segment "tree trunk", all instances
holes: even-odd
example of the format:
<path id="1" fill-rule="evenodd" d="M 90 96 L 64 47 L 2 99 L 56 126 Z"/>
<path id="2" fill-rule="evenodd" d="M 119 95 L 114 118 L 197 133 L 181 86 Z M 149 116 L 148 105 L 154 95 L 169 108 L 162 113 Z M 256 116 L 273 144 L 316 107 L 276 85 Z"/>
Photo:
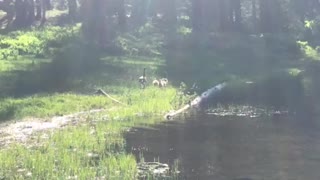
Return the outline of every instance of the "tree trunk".
<path id="1" fill-rule="evenodd" d="M 228 4 L 226 0 L 219 0 L 219 14 L 220 28 L 221 32 L 224 32 L 229 30 L 230 26 L 230 16 L 229 12 L 230 13 Z"/>
<path id="2" fill-rule="evenodd" d="M 52 3 L 51 5 L 51 0 L 41 0 L 44 1 L 45 6 L 46 10 L 52 10 L 53 8 Z"/>
<path id="3" fill-rule="evenodd" d="M 118 9 L 117 7 L 118 11 L 118 23 L 120 27 L 121 30 L 124 31 L 126 30 L 127 25 L 127 21 L 125 7 L 125 1 L 123 0 L 118 0 Z"/>
<path id="4" fill-rule="evenodd" d="M 66 0 L 60 0 L 56 3 L 58 3 L 57 8 L 59 10 L 66 10 L 67 9 L 66 5 L 65 1 L 66 3 Z"/>
<path id="5" fill-rule="evenodd" d="M 264 0 L 260 0 L 259 4 L 260 12 L 260 31 L 261 33 L 265 33 L 270 32 L 270 28 L 271 26 L 270 21 L 272 21 L 272 20 L 269 14 L 270 13 L 269 10 L 269 4 L 268 2 Z"/>
<path id="6" fill-rule="evenodd" d="M 262 33 L 271 33 L 280 32 L 285 22 L 283 19 L 282 13 L 281 4 L 279 0 L 270 0 L 266 1 L 264 0 L 260 0 L 260 29 Z"/>
<path id="7" fill-rule="evenodd" d="M 68 14 L 72 22 L 76 20 L 77 14 L 77 0 L 68 0 Z"/>
<path id="8" fill-rule="evenodd" d="M 50 6 L 50 0 L 40 0 L 41 8 L 41 21 L 40 26 L 43 26 L 46 21 L 46 12 L 48 8 L 49 10 Z"/>
<path id="9" fill-rule="evenodd" d="M 146 0 L 135 0 L 133 6 L 131 17 L 130 19 L 132 19 L 132 25 L 135 26 L 140 26 L 145 24 L 147 19 L 147 12 L 148 4 L 144 1 Z"/>
<path id="10" fill-rule="evenodd" d="M 25 22 L 29 25 L 32 25 L 33 21 L 34 23 L 35 17 L 35 7 L 34 0 L 25 0 L 25 1 L 27 8 L 27 16 L 26 18 L 27 22 Z"/>
<path id="11" fill-rule="evenodd" d="M 175 26 L 177 22 L 177 13 L 176 4 L 176 0 L 167 0 L 166 3 L 167 1 L 165 8 L 164 17 L 166 22 L 167 22 L 169 26 L 171 26 L 175 27 Z"/>
<path id="12" fill-rule="evenodd" d="M 241 9 L 241 1 L 239 0 L 233 0 L 233 4 L 234 18 L 235 29 L 236 31 L 240 31 L 241 29 L 242 20 Z"/>
<path id="13" fill-rule="evenodd" d="M 14 24 L 15 28 L 21 28 L 26 26 L 26 19 L 27 15 L 26 4 L 23 0 L 16 0 L 15 5 L 16 18 L 15 16 Z"/>
<path id="14" fill-rule="evenodd" d="M 109 39 L 108 36 L 107 32 L 106 9 L 106 4 L 105 0 L 84 0 L 81 5 L 81 13 L 83 20 L 82 26 L 82 30 L 88 42 L 96 44 L 102 47 L 103 47 L 107 44 Z"/>
<path id="15" fill-rule="evenodd" d="M 6 11 L 6 15 L 0 19 L 0 26 L 1 28 L 4 22 L 8 23 L 6 24 L 6 28 L 7 30 L 10 26 L 12 22 L 15 15 L 15 9 L 14 5 L 12 1 L 10 2 L 11 1 L 6 1 L 4 2 L 0 2 L 0 10 L 4 11 L 5 13 Z"/>
<path id="16" fill-rule="evenodd" d="M 36 20 L 40 20 L 41 18 L 41 5 L 40 0 L 36 0 L 35 3 L 36 13 L 35 18 Z"/>
<path id="17" fill-rule="evenodd" d="M 256 0 L 252 0 L 252 17 L 253 31 L 256 32 L 257 30 L 257 11 Z"/>
<path id="18" fill-rule="evenodd" d="M 203 18 L 202 10 L 203 4 L 202 0 L 192 0 L 192 25 L 193 33 L 197 33 L 196 34 L 202 31 L 202 26 L 203 28 L 202 24 Z"/>

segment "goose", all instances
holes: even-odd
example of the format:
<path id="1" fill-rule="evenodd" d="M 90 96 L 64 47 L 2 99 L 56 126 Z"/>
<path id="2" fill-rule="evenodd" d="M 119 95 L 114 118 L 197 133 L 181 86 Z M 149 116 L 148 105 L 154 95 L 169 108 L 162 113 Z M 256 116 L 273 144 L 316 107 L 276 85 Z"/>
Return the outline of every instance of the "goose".
<path id="1" fill-rule="evenodd" d="M 146 74 L 146 68 L 144 68 L 143 71 L 143 75 L 139 77 L 140 88 L 141 87 L 143 90 L 145 87 L 145 85 L 147 81 Z"/>

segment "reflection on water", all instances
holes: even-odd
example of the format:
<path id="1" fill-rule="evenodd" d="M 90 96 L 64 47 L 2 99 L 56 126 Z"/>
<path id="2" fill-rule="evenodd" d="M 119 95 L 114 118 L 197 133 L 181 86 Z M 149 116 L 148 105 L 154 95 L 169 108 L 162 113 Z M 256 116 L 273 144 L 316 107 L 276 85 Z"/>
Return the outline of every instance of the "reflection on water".
<path id="1" fill-rule="evenodd" d="M 249 180 L 320 180 L 320 129 L 314 125 L 309 125 L 309 118 L 291 118 L 287 116 L 259 118 L 237 117 L 233 116 L 223 117 L 202 114 L 189 118 L 171 121 L 149 128 L 136 128 L 126 135 L 127 143 L 127 150 L 135 155 L 139 161 L 139 156 L 142 152 L 145 161 L 151 161 L 158 160 L 162 163 L 166 163 L 172 166 L 174 162 L 178 160 L 181 173 L 181 179 Z"/>

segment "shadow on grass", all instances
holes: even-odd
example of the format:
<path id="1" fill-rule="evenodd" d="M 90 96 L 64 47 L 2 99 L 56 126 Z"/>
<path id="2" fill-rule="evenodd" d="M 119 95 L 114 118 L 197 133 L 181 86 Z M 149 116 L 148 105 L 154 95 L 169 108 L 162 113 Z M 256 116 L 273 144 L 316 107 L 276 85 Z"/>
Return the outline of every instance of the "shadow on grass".
<path id="1" fill-rule="evenodd" d="M 10 64 L 11 69 L 4 71 L 0 71 L 0 98 L 11 97 L 15 98 L 29 96 L 37 94 L 47 94 L 67 92 L 72 92 L 84 94 L 92 94 L 96 88 L 104 88 L 107 92 L 119 94 L 129 88 L 139 88 L 137 78 L 142 75 L 143 68 L 147 67 L 147 75 L 149 79 L 157 76 L 156 70 L 159 66 L 163 66 L 163 59 L 156 58 L 140 57 L 110 56 L 108 52 L 89 45 L 78 44 L 72 44 L 57 52 L 51 61 L 40 62 L 38 64 L 36 59 L 33 65 L 31 60 L 23 60 L 24 68 L 15 68 L 16 64 Z"/>
<path id="2" fill-rule="evenodd" d="M 51 62 L 34 65 L 30 65 L 30 67 L 23 70 L 6 71 L 1 73 L 1 91 L 0 96 L 5 97 L 19 97 L 31 95 L 39 93 L 48 93 L 65 92 L 77 89 L 80 91 L 87 82 L 86 80 L 90 79 L 92 84 L 96 83 L 93 81 L 108 81 L 109 84 L 116 83 L 118 75 L 126 71 L 124 68 L 103 62 L 100 58 L 100 51 L 93 47 L 80 45 L 76 45 L 74 46 L 66 47 L 53 58 Z"/>
<path id="3" fill-rule="evenodd" d="M 236 35 L 232 36 L 228 34 L 223 35 L 208 37 L 207 40 L 201 42 L 192 40 L 192 38 L 182 40 L 175 42 L 168 47 L 166 53 L 166 70 L 174 83 L 178 84 L 182 81 L 189 85 L 196 83 L 205 89 L 213 85 L 222 81 L 239 80 L 251 80 L 251 81 L 282 71 L 286 70 L 286 68 L 300 68 L 299 64 L 300 52 L 294 40 L 282 39 L 278 40 L 271 37 L 264 37 L 264 38 L 253 36 Z M 280 43 L 282 47 L 278 47 Z"/>
<path id="4" fill-rule="evenodd" d="M 304 82 L 308 75 L 305 72 L 307 64 L 300 61 L 301 55 L 299 50 L 295 47 L 293 42 L 285 40 L 281 41 L 282 45 L 279 47 L 280 42 L 275 39 L 267 38 L 248 37 L 237 40 L 233 39 L 232 41 L 222 40 L 218 40 L 211 42 L 196 42 L 185 40 L 186 41 L 177 42 L 171 47 L 167 49 L 166 58 L 166 64 L 168 65 L 163 67 L 162 71 L 167 71 L 170 79 L 173 84 L 177 86 L 183 81 L 189 89 L 195 82 L 198 86 L 198 94 L 215 85 L 225 81 L 235 85 L 223 93 L 215 102 L 231 104 L 233 103 L 240 104 L 256 104 L 270 106 L 277 108 L 286 107 L 297 109 L 306 104 L 305 99 L 308 87 L 305 86 Z M 248 82 L 247 86 L 244 82 Z M 250 82 L 254 82 L 252 86 Z"/>
<path id="5" fill-rule="evenodd" d="M 1 112 L 0 110 L 0 123 L 4 121 L 5 120 L 11 119 L 14 118 L 16 111 L 17 107 L 13 105 L 9 104 L 7 105 L 5 106 L 7 107 L 2 107 L 2 111 L 0 108 Z"/>

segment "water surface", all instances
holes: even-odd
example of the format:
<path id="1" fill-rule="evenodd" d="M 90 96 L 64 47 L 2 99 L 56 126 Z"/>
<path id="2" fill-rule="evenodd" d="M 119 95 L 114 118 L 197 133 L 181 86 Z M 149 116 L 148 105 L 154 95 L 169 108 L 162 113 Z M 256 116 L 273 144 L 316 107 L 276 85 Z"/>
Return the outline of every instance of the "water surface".
<path id="1" fill-rule="evenodd" d="M 145 161 L 159 161 L 173 166 L 174 162 L 178 162 L 181 173 L 181 179 L 248 180 L 320 180 L 320 128 L 312 122 L 310 118 L 306 117 L 294 117 L 287 115 L 268 116 L 255 118 L 231 116 L 224 117 L 204 114 L 198 114 L 198 115 L 166 122 L 149 128 L 135 128 L 126 135 L 127 145 L 127 151 L 132 153 L 137 157 L 138 161 L 142 153 Z"/>

